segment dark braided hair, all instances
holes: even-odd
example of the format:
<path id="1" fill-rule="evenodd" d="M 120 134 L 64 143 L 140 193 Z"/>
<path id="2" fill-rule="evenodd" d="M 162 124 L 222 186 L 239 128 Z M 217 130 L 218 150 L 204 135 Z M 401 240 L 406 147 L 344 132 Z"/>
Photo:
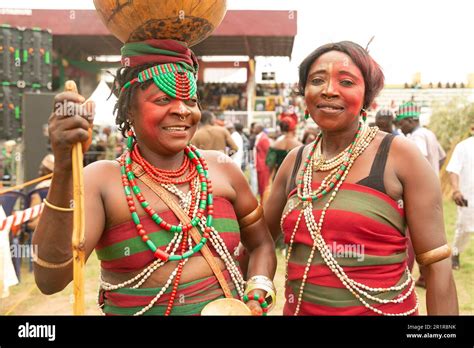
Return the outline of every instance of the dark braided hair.
<path id="1" fill-rule="evenodd" d="M 142 83 L 135 83 L 131 85 L 122 92 L 121 91 L 124 84 L 137 77 L 140 72 L 156 65 L 156 63 L 148 63 L 150 64 L 145 64 L 134 67 L 122 67 L 118 69 L 114 80 L 112 92 L 118 99 L 114 109 L 114 114 L 116 113 L 116 123 L 123 136 L 128 137 L 127 133 L 131 128 L 131 123 L 129 119 L 130 112 L 134 102 L 136 94 L 139 88 L 144 91 L 154 82 L 153 79 L 148 80 Z M 201 111 L 202 109 L 199 100 L 199 96 L 196 90 L 196 96 L 198 100 L 198 106 Z"/>
<path id="2" fill-rule="evenodd" d="M 143 90 L 147 89 L 153 82 L 153 80 L 148 80 L 142 83 L 134 83 L 122 92 L 121 89 L 125 83 L 137 77 L 140 72 L 155 65 L 153 62 L 149 64 L 145 64 L 134 67 L 122 67 L 118 69 L 114 80 L 112 92 L 118 99 L 114 108 L 114 115 L 116 112 L 116 118 L 115 122 L 124 137 L 127 137 L 127 133 L 131 128 L 131 123 L 129 119 L 130 112 L 134 102 L 136 94 L 139 88 Z"/>

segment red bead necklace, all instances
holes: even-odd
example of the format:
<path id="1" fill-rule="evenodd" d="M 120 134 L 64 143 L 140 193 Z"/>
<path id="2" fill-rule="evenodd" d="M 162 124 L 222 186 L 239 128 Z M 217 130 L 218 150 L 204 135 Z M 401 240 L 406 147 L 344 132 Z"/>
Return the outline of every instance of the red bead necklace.
<path id="1" fill-rule="evenodd" d="M 141 166 L 145 171 L 148 174 L 160 183 L 168 184 L 168 183 L 177 185 L 191 182 L 197 175 L 196 165 L 191 165 L 191 162 L 187 156 L 185 156 L 181 165 L 177 170 L 166 170 L 157 168 L 149 163 L 139 152 L 138 146 L 135 146 L 131 152 L 131 156 L 132 160 Z M 183 176 L 189 168 L 188 174 L 184 178 L 178 179 Z"/>

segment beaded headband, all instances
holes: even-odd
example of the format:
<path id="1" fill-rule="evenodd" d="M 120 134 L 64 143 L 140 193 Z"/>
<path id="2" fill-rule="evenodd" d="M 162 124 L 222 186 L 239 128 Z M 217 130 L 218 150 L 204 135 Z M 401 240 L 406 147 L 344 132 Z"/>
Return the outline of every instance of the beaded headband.
<path id="1" fill-rule="evenodd" d="M 155 85 L 168 95 L 179 100 L 186 100 L 190 99 L 196 95 L 197 86 L 194 74 L 178 63 L 169 63 L 154 66 L 140 72 L 137 77 L 125 83 L 121 90 L 121 93 L 135 83 L 142 83 L 151 79 L 153 79 Z"/>

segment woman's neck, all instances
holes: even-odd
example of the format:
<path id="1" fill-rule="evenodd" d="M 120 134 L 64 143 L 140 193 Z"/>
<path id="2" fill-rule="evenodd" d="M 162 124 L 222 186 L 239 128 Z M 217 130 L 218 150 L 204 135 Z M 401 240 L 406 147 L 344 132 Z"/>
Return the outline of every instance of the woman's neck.
<path id="1" fill-rule="evenodd" d="M 180 167 L 183 162 L 185 155 L 183 150 L 175 154 L 165 155 L 154 152 L 149 149 L 143 145 L 138 145 L 139 152 L 145 160 L 155 167 L 166 170 L 176 170 Z"/>
<path id="2" fill-rule="evenodd" d="M 334 131 L 328 131 L 322 130 L 322 152 L 325 158 L 332 158 L 336 156 L 346 148 L 354 139 L 359 127 L 359 122 L 355 122 L 348 127 L 342 130 Z"/>

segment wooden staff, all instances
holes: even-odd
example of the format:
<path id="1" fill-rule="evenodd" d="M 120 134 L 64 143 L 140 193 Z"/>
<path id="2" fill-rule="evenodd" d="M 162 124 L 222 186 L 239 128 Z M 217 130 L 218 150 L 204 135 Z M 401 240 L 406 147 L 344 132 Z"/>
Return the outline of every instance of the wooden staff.
<path id="1" fill-rule="evenodd" d="M 84 202 L 83 166 L 83 156 L 82 143 L 79 142 L 73 146 L 72 151 L 73 190 L 73 204 L 74 202 L 72 243 L 73 253 L 73 278 L 74 300 L 73 309 L 74 315 L 84 315 L 84 277 L 85 255 L 85 225 Z M 65 91 L 78 93 L 77 87 L 74 81 L 68 80 L 65 84 Z"/>
<path id="2" fill-rule="evenodd" d="M 39 177 L 30 181 L 11 187 L 9 187 L 4 190 L 0 191 L 0 195 L 13 191 L 19 190 L 25 187 L 33 184 L 39 182 L 52 178 L 53 174 L 54 173 L 51 173 L 44 176 L 40 177 Z"/>

